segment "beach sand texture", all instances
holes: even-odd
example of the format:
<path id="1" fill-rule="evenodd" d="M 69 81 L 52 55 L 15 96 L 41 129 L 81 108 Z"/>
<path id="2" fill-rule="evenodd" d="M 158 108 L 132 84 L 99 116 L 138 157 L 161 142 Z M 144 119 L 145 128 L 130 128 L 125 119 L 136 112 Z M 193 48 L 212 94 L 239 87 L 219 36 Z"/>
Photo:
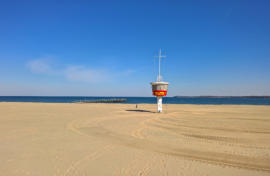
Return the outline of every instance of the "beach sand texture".
<path id="1" fill-rule="evenodd" d="M 142 104 L 136 109 L 134 104 L 85 104 L 59 103 L 0 103 L 0 176 L 18 175 L 23 176 L 29 175 L 36 176 L 71 176 L 110 175 L 151 175 L 155 176 L 162 175 L 186 175 L 243 175 L 248 176 L 261 175 L 270 175 L 270 106 L 230 105 L 164 105 L 164 113 L 160 114 L 156 113 L 156 105 Z"/>

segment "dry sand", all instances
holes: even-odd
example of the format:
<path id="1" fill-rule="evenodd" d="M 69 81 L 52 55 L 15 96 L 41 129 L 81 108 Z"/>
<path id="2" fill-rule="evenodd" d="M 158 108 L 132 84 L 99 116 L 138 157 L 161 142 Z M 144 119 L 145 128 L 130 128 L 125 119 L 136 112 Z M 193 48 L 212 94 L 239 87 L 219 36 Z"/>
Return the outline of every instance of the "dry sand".
<path id="1" fill-rule="evenodd" d="M 180 175 L 243 175 L 247 176 L 262 175 L 270 175 L 270 106 L 215 105 L 165 105 L 163 114 L 154 113 L 156 105 L 139 105 L 140 112 L 135 109 L 135 105 L 115 104 L 64 104 L 42 103 L 0 103 L 0 175 L 6 176 L 13 175 L 23 176 L 28 175 L 41 176 L 112 175 L 169 175 L 173 176 Z"/>

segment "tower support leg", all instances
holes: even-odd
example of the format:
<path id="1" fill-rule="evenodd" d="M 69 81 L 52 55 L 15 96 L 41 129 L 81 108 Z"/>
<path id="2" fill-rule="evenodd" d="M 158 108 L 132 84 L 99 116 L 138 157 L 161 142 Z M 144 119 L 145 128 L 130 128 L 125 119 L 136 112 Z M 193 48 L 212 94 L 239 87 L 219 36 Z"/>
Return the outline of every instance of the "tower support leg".
<path id="1" fill-rule="evenodd" d="M 162 111 L 162 96 L 157 96 L 157 99 L 158 111 L 160 114 Z"/>

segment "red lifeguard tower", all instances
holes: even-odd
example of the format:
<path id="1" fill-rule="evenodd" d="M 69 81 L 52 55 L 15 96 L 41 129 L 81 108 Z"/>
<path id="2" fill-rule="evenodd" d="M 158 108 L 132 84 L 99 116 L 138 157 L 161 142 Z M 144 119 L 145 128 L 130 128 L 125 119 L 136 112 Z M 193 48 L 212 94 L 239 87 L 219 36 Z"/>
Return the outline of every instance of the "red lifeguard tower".
<path id="1" fill-rule="evenodd" d="M 159 71 L 158 75 L 157 80 L 156 82 L 152 82 L 151 85 L 152 85 L 152 89 L 153 95 L 157 97 L 157 110 L 160 114 L 162 111 L 162 97 L 167 95 L 168 86 L 168 82 L 164 82 L 163 83 L 162 78 L 160 74 L 160 64 L 161 58 L 163 58 L 167 56 L 162 56 L 161 54 L 161 50 L 160 48 L 159 55 L 157 56 L 159 59 Z"/>

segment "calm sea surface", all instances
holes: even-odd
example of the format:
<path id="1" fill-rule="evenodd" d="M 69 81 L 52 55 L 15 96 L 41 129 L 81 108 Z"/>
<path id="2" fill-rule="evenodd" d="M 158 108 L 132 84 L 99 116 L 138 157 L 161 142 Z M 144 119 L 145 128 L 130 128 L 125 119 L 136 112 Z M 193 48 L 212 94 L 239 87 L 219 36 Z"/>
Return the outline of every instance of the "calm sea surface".
<path id="1" fill-rule="evenodd" d="M 156 102 L 156 98 L 154 97 L 72 97 L 60 97 L 52 96 L 54 97 L 44 96 L 0 96 L 0 102 L 32 102 L 53 103 L 71 103 L 76 101 L 97 100 L 102 99 L 123 98 L 127 99 L 127 102 L 123 102 L 123 103 L 132 104 L 138 104 L 142 103 L 155 104 Z M 166 104 L 212 104 L 216 105 L 221 104 L 229 104 L 262 105 L 270 105 L 270 98 L 241 98 L 237 97 L 229 98 L 198 98 L 184 97 L 180 98 L 170 97 L 164 97 L 163 99 L 163 103 Z"/>

